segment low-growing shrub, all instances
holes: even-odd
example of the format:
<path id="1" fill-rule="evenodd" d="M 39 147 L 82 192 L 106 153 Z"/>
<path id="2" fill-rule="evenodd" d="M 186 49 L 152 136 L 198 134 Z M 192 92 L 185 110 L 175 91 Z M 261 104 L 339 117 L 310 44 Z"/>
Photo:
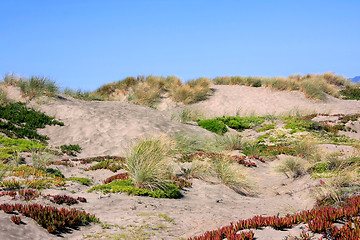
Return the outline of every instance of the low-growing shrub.
<path id="1" fill-rule="evenodd" d="M 25 103 L 17 102 L 15 103 L 10 103 L 4 106 L 0 106 L 0 131 L 10 137 L 12 137 L 34 139 L 42 141 L 48 140 L 48 137 L 43 135 L 39 135 L 36 131 L 37 128 L 43 128 L 47 125 L 58 125 L 63 126 L 64 124 L 58 121 L 53 118 L 31 108 L 26 107 Z"/>
<path id="2" fill-rule="evenodd" d="M 112 160 L 103 160 L 105 161 L 100 161 L 100 162 L 84 170 L 92 170 L 105 169 L 112 170 L 110 171 L 115 172 L 120 169 L 124 168 L 124 163 L 122 161 L 120 162 Z"/>
<path id="3" fill-rule="evenodd" d="M 89 186 L 92 182 L 92 180 L 87 178 L 79 177 L 73 177 L 65 179 L 68 181 L 75 181 L 87 186 Z"/>
<path id="4" fill-rule="evenodd" d="M 261 132 L 269 130 L 274 129 L 277 123 L 276 122 L 269 124 L 265 124 L 257 129 L 256 132 Z"/>
<path id="5" fill-rule="evenodd" d="M 152 190 L 135 187 L 134 182 L 130 179 L 126 180 L 120 180 L 114 181 L 108 184 L 96 186 L 90 189 L 89 191 L 91 192 L 97 190 L 101 190 L 105 193 L 110 192 L 114 193 L 119 192 L 124 192 L 130 195 L 143 196 L 147 196 L 155 198 L 177 198 L 181 197 L 181 194 L 179 190 L 176 185 L 172 184 L 168 184 L 161 189 L 163 190 Z"/>
<path id="6" fill-rule="evenodd" d="M 49 173 L 47 174 L 52 175 L 56 177 L 65 178 L 65 177 L 61 172 L 60 170 L 51 168 L 47 168 L 45 169 L 46 173 Z"/>
<path id="7" fill-rule="evenodd" d="M 78 144 L 74 145 L 70 144 L 68 145 L 61 145 L 60 148 L 62 152 L 70 156 L 76 156 L 76 154 L 81 152 L 82 149 Z"/>
<path id="8" fill-rule="evenodd" d="M 360 100 L 360 88 L 352 88 L 350 89 L 345 89 L 340 91 L 341 96 L 342 95 L 344 99 L 349 100 Z"/>
<path id="9" fill-rule="evenodd" d="M 43 227 L 47 229 L 49 233 L 55 233 L 64 230 L 68 228 L 75 228 L 81 225 L 85 225 L 91 222 L 97 223 L 101 221 L 94 216 L 89 214 L 84 211 L 73 209 L 66 209 L 64 208 L 58 209 L 54 207 L 44 206 L 37 204 L 24 205 L 20 204 L 1 204 L 0 209 L 7 213 L 12 213 L 16 211 L 25 216 L 33 219 L 39 224 Z"/>
<path id="10" fill-rule="evenodd" d="M 42 197 L 49 199 L 51 202 L 61 205 L 59 204 L 64 204 L 64 203 L 69 206 L 72 205 L 77 204 L 79 201 L 80 198 L 81 202 L 86 202 L 86 199 L 82 197 L 75 198 L 65 195 L 47 195 Z"/>
<path id="11" fill-rule="evenodd" d="M 0 135 L 0 145 L 3 145 L 0 149 L 0 159 L 8 159 L 17 157 L 19 152 L 26 152 L 30 151 L 34 149 L 42 149 L 46 147 L 42 144 L 36 141 L 32 140 L 32 141 L 24 139 L 11 138 L 5 137 Z"/>
<path id="12" fill-rule="evenodd" d="M 198 122 L 198 125 L 207 130 L 213 132 L 217 134 L 222 135 L 228 131 L 226 125 L 222 122 L 216 119 L 206 119 Z"/>

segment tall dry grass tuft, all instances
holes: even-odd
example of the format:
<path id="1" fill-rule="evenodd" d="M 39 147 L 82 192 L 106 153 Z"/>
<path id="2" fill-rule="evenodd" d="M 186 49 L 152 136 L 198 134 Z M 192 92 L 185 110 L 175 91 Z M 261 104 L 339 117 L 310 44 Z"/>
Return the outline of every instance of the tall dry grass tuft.
<path id="1" fill-rule="evenodd" d="M 289 178 L 297 178 L 305 174 L 306 172 L 307 167 L 309 166 L 309 162 L 307 160 L 297 157 L 287 156 L 285 159 L 281 160 L 281 162 L 275 167 L 275 171 L 278 172 L 282 173 L 288 177 Z"/>
<path id="2" fill-rule="evenodd" d="M 220 156 L 211 162 L 211 166 L 215 173 L 218 179 L 224 184 L 232 189 L 236 192 L 243 195 L 249 195 L 251 189 L 249 184 L 245 176 L 242 172 L 242 170 L 240 166 L 231 161 L 227 158 L 222 156 Z"/>
<path id="3" fill-rule="evenodd" d="M 131 149 L 126 152 L 126 162 L 127 170 L 131 179 L 133 180 L 135 187 L 152 190 L 160 189 L 164 190 L 169 183 L 169 179 L 167 179 L 168 173 L 168 165 L 166 161 L 165 162 L 165 157 L 169 150 L 167 145 L 163 139 L 158 138 L 156 139 L 148 139 L 141 141 L 135 145 Z"/>
<path id="4" fill-rule="evenodd" d="M 194 103 L 200 101 L 205 100 L 210 93 L 211 93 L 210 86 L 210 79 L 206 78 L 200 78 L 198 79 L 189 81 L 184 85 L 179 86 L 176 88 L 169 90 L 169 95 L 173 100 L 177 102 L 181 102 L 185 104 Z"/>
<path id="5" fill-rule="evenodd" d="M 307 136 L 299 140 L 294 141 L 291 146 L 292 146 L 295 151 L 296 156 L 309 160 L 311 160 L 313 159 L 315 154 L 319 152 L 319 149 L 318 149 L 316 140 L 312 137 L 311 136 Z"/>
<path id="6" fill-rule="evenodd" d="M 7 73 L 4 78 L 3 80 L 6 85 L 16 86 L 20 86 L 19 85 L 24 79 L 17 75 L 13 73 L 12 74 L 8 73 Z"/>
<path id="7" fill-rule="evenodd" d="M 7 104 L 10 100 L 8 98 L 7 93 L 4 89 L 0 88 L 0 106 Z"/>
<path id="8" fill-rule="evenodd" d="M 229 133 L 222 136 L 216 136 L 215 139 L 216 144 L 222 149 L 230 151 L 233 150 L 239 150 L 243 149 L 246 144 L 243 140 L 242 136 L 238 134 Z"/>
<path id="9" fill-rule="evenodd" d="M 184 108 L 178 110 L 173 113 L 171 117 L 172 119 L 178 121 L 182 123 L 186 123 L 190 121 L 195 121 L 199 120 L 204 119 L 204 114 L 197 109 L 192 108 L 188 107 L 184 107 Z"/>
<path id="10" fill-rule="evenodd" d="M 217 77 L 212 80 L 212 83 L 220 85 L 243 85 L 257 87 L 261 86 L 265 87 L 269 87 L 278 90 L 299 90 L 305 93 L 306 97 L 311 99 L 322 100 L 326 100 L 326 94 L 336 97 L 340 97 L 339 90 L 344 89 L 353 89 L 357 87 L 348 80 L 341 76 L 336 75 L 333 73 L 325 73 L 323 74 L 292 75 L 288 77 L 274 77 L 270 78 L 266 77 L 245 77 L 237 76 L 227 77 L 229 76 L 221 77 Z"/>
<path id="11" fill-rule="evenodd" d="M 19 84 L 22 94 L 29 98 L 29 100 L 45 95 L 49 97 L 53 96 L 56 92 L 57 94 L 59 90 L 59 88 L 53 80 L 52 82 L 49 78 L 38 76 L 33 76 L 28 79 L 21 81 Z"/>
<path id="12" fill-rule="evenodd" d="M 161 89 L 150 86 L 148 82 L 142 82 L 135 86 L 133 90 L 133 99 L 134 103 L 142 105 L 145 105 L 154 108 L 156 107 L 156 105 L 160 100 Z"/>

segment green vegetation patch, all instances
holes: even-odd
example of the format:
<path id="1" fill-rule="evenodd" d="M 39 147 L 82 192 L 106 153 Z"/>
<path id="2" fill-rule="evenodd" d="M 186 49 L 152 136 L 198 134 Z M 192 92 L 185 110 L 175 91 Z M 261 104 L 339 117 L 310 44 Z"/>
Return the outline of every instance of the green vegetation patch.
<path id="1" fill-rule="evenodd" d="M 10 137 L 25 138 L 34 139 L 39 140 L 44 142 L 49 139 L 48 137 L 43 135 L 39 135 L 36 131 L 37 128 L 43 128 L 47 125 L 58 125 L 63 126 L 64 124 L 56 120 L 52 117 L 45 115 L 45 114 L 28 107 L 23 103 L 18 102 L 16 103 L 10 103 L 4 106 L 0 106 L 0 131 Z"/>
<path id="2" fill-rule="evenodd" d="M 249 129 L 260 125 L 265 121 L 266 117 L 222 117 L 215 120 L 221 121 L 229 127 L 238 131 L 241 131 L 245 129 Z"/>
<path id="3" fill-rule="evenodd" d="M 67 154 L 68 155 L 72 156 L 76 156 L 76 154 L 81 152 L 82 149 L 78 144 L 74 145 L 70 144 L 68 145 L 61 145 L 60 148 L 62 152 Z"/>
<path id="4" fill-rule="evenodd" d="M 274 129 L 276 125 L 276 122 L 269 124 L 265 124 L 256 130 L 256 132 L 261 132 L 269 130 Z"/>
<path id="5" fill-rule="evenodd" d="M 92 182 L 92 180 L 88 178 L 76 177 L 73 177 L 65 179 L 68 181 L 76 181 L 84 185 L 89 186 Z"/>
<path id="6" fill-rule="evenodd" d="M 173 184 L 168 184 L 164 190 L 151 190 L 138 188 L 134 187 L 134 185 L 131 179 L 127 179 L 129 180 L 122 180 L 114 181 L 108 184 L 101 185 L 93 187 L 88 191 L 91 192 L 97 190 L 101 190 L 105 193 L 111 192 L 114 193 L 120 192 L 124 192 L 130 195 L 143 196 L 147 196 L 155 198 L 178 198 L 182 196 L 178 188 Z"/>
<path id="7" fill-rule="evenodd" d="M 351 88 L 349 89 L 341 90 L 340 93 L 344 98 L 344 99 L 349 100 L 360 100 L 360 88 L 353 88 L 351 89 Z"/>
<path id="8" fill-rule="evenodd" d="M 207 120 L 202 120 L 198 122 L 198 125 L 207 130 L 215 133 L 221 135 L 225 134 L 228 131 L 225 124 L 223 122 L 216 119 L 205 119 Z"/>
<path id="9" fill-rule="evenodd" d="M 42 144 L 36 141 L 32 141 L 24 139 L 22 139 L 8 138 L 0 135 L 0 159 L 7 159 L 11 157 L 16 152 L 23 152 L 30 151 L 33 149 L 42 149 L 46 147 Z"/>
<path id="10" fill-rule="evenodd" d="M 46 171 L 46 173 L 50 175 L 52 175 L 56 177 L 65 178 L 65 177 L 58 169 L 48 168 L 44 170 Z"/>

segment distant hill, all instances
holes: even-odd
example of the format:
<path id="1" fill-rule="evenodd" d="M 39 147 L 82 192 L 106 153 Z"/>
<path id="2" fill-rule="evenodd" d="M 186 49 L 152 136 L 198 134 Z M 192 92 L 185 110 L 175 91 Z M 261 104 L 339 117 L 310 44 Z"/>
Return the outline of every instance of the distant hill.
<path id="1" fill-rule="evenodd" d="M 350 80 L 356 83 L 360 82 L 360 76 L 357 76 L 355 77 Z"/>

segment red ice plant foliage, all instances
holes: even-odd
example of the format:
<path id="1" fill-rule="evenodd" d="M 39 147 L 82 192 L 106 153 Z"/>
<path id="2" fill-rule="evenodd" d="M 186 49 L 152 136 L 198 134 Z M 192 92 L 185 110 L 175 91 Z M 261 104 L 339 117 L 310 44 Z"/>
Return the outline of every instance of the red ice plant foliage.
<path id="1" fill-rule="evenodd" d="M 183 178 L 175 177 L 172 178 L 172 179 L 175 185 L 180 189 L 182 189 L 186 187 L 192 187 L 192 183 Z"/>
<path id="2" fill-rule="evenodd" d="M 21 218 L 18 216 L 12 216 L 11 219 L 12 222 L 18 225 L 19 224 L 21 223 Z"/>
<path id="3" fill-rule="evenodd" d="M 121 174 L 117 174 L 112 176 L 108 178 L 103 181 L 104 184 L 107 184 L 116 180 L 127 180 L 128 178 L 128 173 L 119 173 Z"/>
<path id="4" fill-rule="evenodd" d="M 49 199 L 52 202 L 58 204 L 62 204 L 64 203 L 70 206 L 71 205 L 76 204 L 80 201 L 81 202 L 86 202 L 86 199 L 82 197 L 78 197 L 77 199 L 66 195 L 47 195 L 42 197 Z"/>
<path id="5" fill-rule="evenodd" d="M 54 233 L 57 231 L 61 231 L 67 228 L 74 228 L 80 225 L 88 224 L 90 222 L 100 222 L 95 216 L 79 210 L 75 209 L 66 209 L 64 208 L 58 209 L 54 207 L 44 206 L 37 204 L 24 205 L 20 204 L 1 204 L 0 209 L 7 213 L 12 213 L 16 211 L 27 217 L 34 219 L 38 224 L 47 229 L 50 233 Z"/>
<path id="6" fill-rule="evenodd" d="M 200 236 L 191 238 L 188 240 L 220 240 L 226 238 L 229 240 L 236 239 L 240 239 L 238 231 L 253 228 L 260 228 L 268 226 L 281 230 L 282 229 L 291 227 L 302 222 L 307 223 L 309 230 L 316 233 L 320 233 L 324 235 L 330 235 L 335 240 L 345 239 L 350 240 L 356 240 L 360 239 L 360 221 L 358 216 L 360 212 L 360 195 L 352 198 L 347 199 L 345 203 L 340 208 L 328 207 L 313 208 L 313 209 L 301 212 L 297 214 L 284 217 L 275 217 L 277 216 L 268 217 L 256 216 L 250 219 L 245 220 L 241 220 L 236 223 L 231 223 L 231 225 L 223 227 L 217 230 L 207 232 Z M 347 222 L 339 229 L 333 225 L 334 221 L 343 220 Z M 302 239 L 306 239 L 308 236 L 303 233 Z M 253 239 L 253 235 L 246 239 Z"/>

